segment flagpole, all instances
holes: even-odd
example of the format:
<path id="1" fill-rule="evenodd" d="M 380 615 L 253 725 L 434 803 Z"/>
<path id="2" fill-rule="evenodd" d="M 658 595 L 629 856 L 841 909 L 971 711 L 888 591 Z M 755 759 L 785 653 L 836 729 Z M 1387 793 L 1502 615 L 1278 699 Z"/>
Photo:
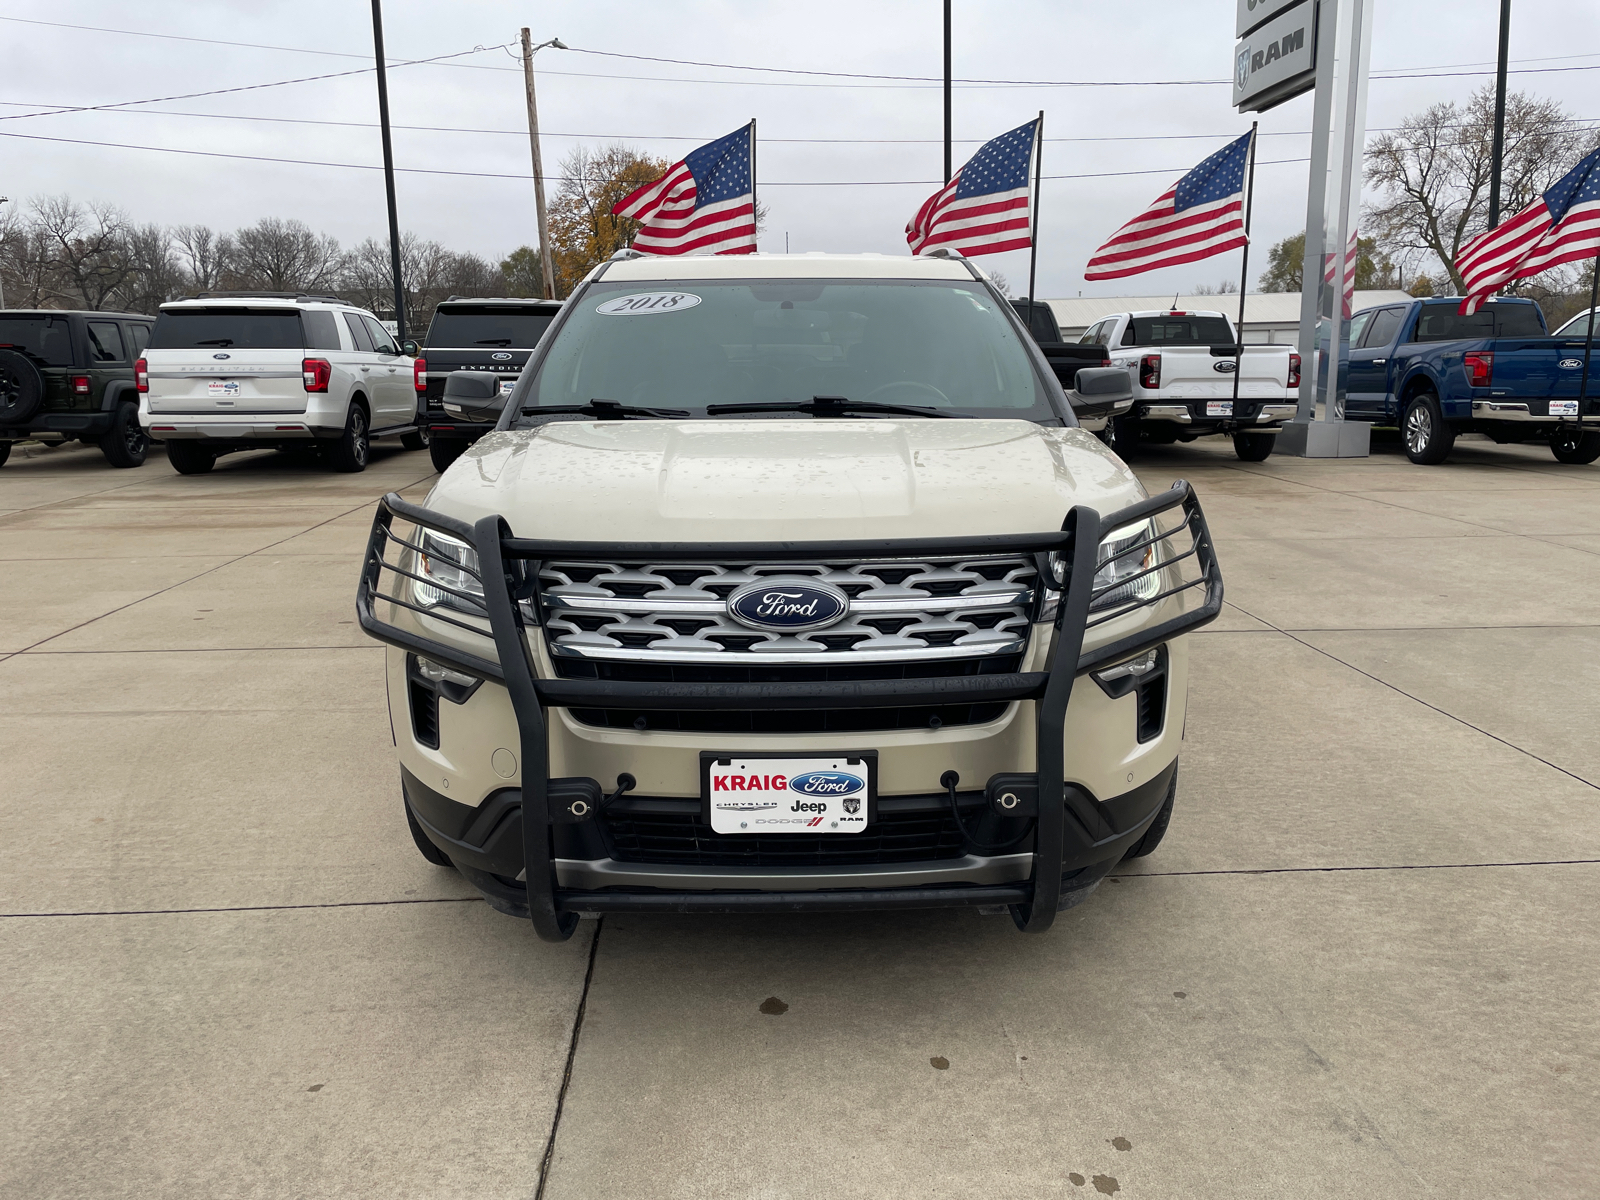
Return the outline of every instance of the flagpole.
<path id="1" fill-rule="evenodd" d="M 1240 378 L 1242 370 L 1243 330 L 1245 315 L 1245 303 L 1248 281 L 1249 240 L 1253 202 L 1253 181 L 1258 121 L 1252 123 L 1248 165 L 1244 223 L 1245 243 L 1242 250 L 1239 314 L 1236 331 L 1235 369 L 1233 373 L 1233 399 L 1236 407 L 1239 396 Z"/>
<path id="2" fill-rule="evenodd" d="M 1029 302 L 1028 319 L 1030 330 L 1033 328 L 1038 229 L 1040 206 L 1042 159 L 1044 113 L 1042 109 L 1038 114 L 1035 137 L 1035 162 L 1032 182 L 1033 192 L 1033 211 L 1030 232 L 1030 265 L 1028 298 Z"/>
<path id="3" fill-rule="evenodd" d="M 952 61 L 951 32 L 951 0 L 944 0 L 943 13 L 944 55 L 944 181 L 947 186 L 952 174 L 952 88 L 951 83 Z"/>
<path id="4" fill-rule="evenodd" d="M 1587 402 L 1589 376 L 1597 316 L 1595 310 L 1600 297 L 1600 254 L 1597 253 L 1591 285 L 1591 296 L 1582 372 L 1579 391 L 1577 419 L 1577 436 L 1581 440 L 1583 433 L 1584 412 Z"/>
<path id="5" fill-rule="evenodd" d="M 756 163 L 756 118 L 752 118 L 749 124 L 750 134 L 750 173 L 752 208 L 752 226 L 758 225 Z M 753 251 L 758 251 L 758 245 L 753 247 Z M 758 237 L 758 232 L 752 237 Z"/>

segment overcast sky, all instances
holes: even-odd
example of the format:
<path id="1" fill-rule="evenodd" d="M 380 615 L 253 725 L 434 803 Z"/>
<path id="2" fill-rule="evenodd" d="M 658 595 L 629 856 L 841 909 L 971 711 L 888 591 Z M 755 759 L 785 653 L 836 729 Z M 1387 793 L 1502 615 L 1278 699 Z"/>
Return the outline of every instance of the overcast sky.
<path id="1" fill-rule="evenodd" d="M 512 43 L 526 21 L 536 42 L 558 35 L 573 51 L 543 50 L 536 61 L 547 176 L 573 146 L 618 140 L 670 160 L 754 117 L 759 120 L 759 185 L 771 216 L 760 249 L 906 252 L 902 226 L 942 177 L 942 100 L 938 84 L 829 80 L 607 57 L 583 51 L 805 70 L 936 77 L 941 73 L 940 0 L 628 0 L 522 3 L 387 0 L 384 25 L 391 63 Z M 134 220 L 234 228 L 270 215 L 298 218 L 349 245 L 387 230 L 381 170 L 164 154 L 141 146 L 373 166 L 382 164 L 373 73 L 121 109 L 19 117 L 42 107 L 108 105 L 362 69 L 373 52 L 369 5 L 361 0 L 265 0 L 197 3 L 12 0 L 6 18 L 261 45 L 255 49 L 0 19 L 0 133 L 110 143 L 110 147 L 0 137 L 0 193 L 17 202 L 53 192 L 120 205 Z M 1097 138 L 1101 141 L 1046 141 L 1038 290 L 1045 297 L 1176 292 L 1238 276 L 1238 252 L 1121 282 L 1084 283 L 1084 262 L 1100 242 L 1206 155 L 1249 128 L 1222 85 L 1121 87 L 957 86 L 953 107 L 957 165 L 981 143 L 1045 110 L 1047 138 Z M 438 64 L 393 66 L 389 73 L 392 119 L 397 128 L 394 135 L 401 228 L 494 258 L 536 238 L 521 68 L 503 49 L 491 49 Z M 955 77 L 997 80 L 1224 80 L 1231 74 L 1234 0 L 1149 0 L 1115 3 L 955 0 Z M 1491 1 L 1375 0 L 1374 71 L 1444 67 L 1452 75 L 1372 82 L 1367 125 L 1380 129 L 1436 101 L 1464 100 L 1493 67 L 1498 6 Z M 1592 0 L 1548 0 L 1513 13 L 1512 85 L 1558 101 L 1577 117 L 1600 119 L 1600 6 Z M 1304 227 L 1306 164 L 1309 124 L 1309 94 L 1263 116 L 1254 226 L 1258 250 Z M 1019 293 L 1026 289 L 1026 253 L 988 257 Z M 1146 170 L 1153 174 L 1067 179 L 1057 176 Z M 480 172 L 506 179 L 414 173 L 418 170 Z"/>

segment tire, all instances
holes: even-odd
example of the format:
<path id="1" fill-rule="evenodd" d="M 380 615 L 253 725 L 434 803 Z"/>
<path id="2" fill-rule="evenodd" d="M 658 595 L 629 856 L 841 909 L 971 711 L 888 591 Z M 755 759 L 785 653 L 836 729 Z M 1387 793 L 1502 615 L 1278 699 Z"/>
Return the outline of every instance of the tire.
<path id="1" fill-rule="evenodd" d="M 33 417 L 44 401 L 45 387 L 42 375 L 33 361 L 18 351 L 0 348 L 0 425 L 24 424 Z"/>
<path id="2" fill-rule="evenodd" d="M 442 473 L 463 454 L 468 444 L 463 438 L 433 439 L 429 446 L 430 459 L 435 469 Z"/>
<path id="3" fill-rule="evenodd" d="M 1443 420 L 1436 395 L 1431 392 L 1421 392 L 1414 396 L 1405 409 L 1401 421 L 1401 431 L 1406 453 L 1411 462 L 1421 465 L 1436 465 L 1444 462 L 1450 454 L 1455 438 L 1455 430 Z"/>
<path id="4" fill-rule="evenodd" d="M 370 453 L 370 444 L 366 411 L 360 404 L 353 401 L 350 405 L 343 433 L 331 447 L 330 462 L 335 472 L 358 473 L 365 470 Z"/>
<path id="5" fill-rule="evenodd" d="M 403 448 L 409 451 L 418 451 L 430 448 L 431 438 L 428 430 L 424 427 L 419 427 L 416 431 L 402 435 L 401 441 Z"/>
<path id="6" fill-rule="evenodd" d="M 1276 434 L 1255 431 L 1234 433 L 1232 437 L 1235 453 L 1240 460 L 1247 462 L 1260 462 L 1266 460 L 1272 453 L 1276 440 Z"/>
<path id="7" fill-rule="evenodd" d="M 1160 845 L 1168 828 L 1175 802 L 1178 773 L 1175 768 L 1166 798 L 1162 806 L 1141 838 L 1130 847 L 1123 857 L 1122 861 L 1148 856 Z"/>
<path id="8" fill-rule="evenodd" d="M 0 465 L 3 465 L 9 457 L 11 449 L 11 442 L 0 442 Z"/>
<path id="9" fill-rule="evenodd" d="M 146 460 L 150 443 L 139 423 L 137 405 L 123 403 L 118 406 L 110 429 L 99 441 L 98 445 L 110 465 L 119 468 L 132 468 L 142 466 Z"/>
<path id="10" fill-rule="evenodd" d="M 202 444 L 190 441 L 178 440 L 170 440 L 165 443 L 167 456 L 170 464 L 179 473 L 185 475 L 198 475 L 210 472 L 215 465 L 217 455 L 213 450 Z"/>
<path id="11" fill-rule="evenodd" d="M 1600 458 L 1600 432 L 1584 432 L 1580 438 L 1577 429 L 1560 429 L 1552 436 L 1550 445 L 1553 456 L 1559 463 L 1575 465 L 1588 465 Z"/>
<path id="12" fill-rule="evenodd" d="M 454 865 L 451 859 L 428 839 L 408 804 L 403 801 L 408 825 L 415 844 L 424 859 L 434 865 L 453 869 Z"/>
<path id="13" fill-rule="evenodd" d="M 1140 439 L 1140 426 L 1137 418 L 1132 416 L 1114 417 L 1107 422 L 1104 439 L 1109 447 L 1126 462 L 1134 456 Z"/>

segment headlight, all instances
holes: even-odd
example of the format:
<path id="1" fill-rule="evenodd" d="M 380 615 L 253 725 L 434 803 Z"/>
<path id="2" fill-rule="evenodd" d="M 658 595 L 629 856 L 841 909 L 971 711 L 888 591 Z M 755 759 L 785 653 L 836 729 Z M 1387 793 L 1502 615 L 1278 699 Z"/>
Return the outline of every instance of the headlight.
<path id="1" fill-rule="evenodd" d="M 1153 523 L 1148 521 L 1116 530 L 1101 541 L 1097 555 L 1097 568 L 1091 589 L 1097 594 L 1090 605 L 1091 612 L 1120 607 L 1154 597 L 1159 589 L 1160 572 L 1151 570 L 1159 561 L 1157 550 L 1159 539 Z M 1059 555 L 1051 553 L 1050 568 L 1056 589 L 1064 588 L 1068 567 Z M 1054 616 L 1054 602 L 1047 597 L 1046 611 L 1040 620 L 1047 620 Z"/>
<path id="2" fill-rule="evenodd" d="M 1147 521 L 1114 531 L 1101 542 L 1093 585 L 1096 595 L 1090 606 L 1091 612 L 1152 599 L 1159 590 L 1159 572 L 1152 570 L 1157 564 L 1157 537 L 1153 522 Z"/>
<path id="3" fill-rule="evenodd" d="M 418 557 L 418 574 L 433 582 L 416 581 L 413 586 L 417 602 L 424 607 L 445 607 L 480 617 L 486 615 L 483 587 L 479 577 L 480 568 L 477 553 L 464 542 L 436 532 L 423 529 L 420 541 L 423 551 Z"/>

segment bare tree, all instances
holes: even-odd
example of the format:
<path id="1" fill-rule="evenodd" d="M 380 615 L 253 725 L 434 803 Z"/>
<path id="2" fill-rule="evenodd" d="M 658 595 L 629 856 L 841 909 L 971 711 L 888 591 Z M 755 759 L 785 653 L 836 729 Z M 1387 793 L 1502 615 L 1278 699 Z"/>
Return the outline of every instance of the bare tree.
<path id="1" fill-rule="evenodd" d="M 1418 254 L 1436 258 L 1456 291 L 1464 286 L 1453 262 L 1461 246 L 1487 226 L 1495 89 L 1487 85 L 1474 94 L 1464 108 L 1453 103 L 1439 104 L 1406 118 L 1398 130 L 1375 138 L 1366 150 L 1366 181 L 1382 191 L 1382 199 L 1367 208 L 1363 227 L 1374 233 L 1390 255 L 1403 261 Z M 1505 150 L 1502 177 L 1502 214 L 1514 213 L 1551 185 L 1596 144 L 1596 130 L 1578 127 L 1561 105 L 1517 92 L 1507 97 Z"/>
<path id="2" fill-rule="evenodd" d="M 45 284 L 57 299 L 97 311 L 106 308 L 110 299 L 128 282 L 133 273 L 124 238 L 125 218 L 119 209 L 105 204 L 80 205 L 64 195 L 38 198 L 30 202 L 35 224 L 49 258 Z"/>
<path id="3" fill-rule="evenodd" d="M 128 226 L 125 237 L 125 251 L 134 272 L 123 289 L 123 304 L 132 311 L 154 314 L 161 304 L 178 296 L 183 288 L 183 272 L 172 247 L 172 237 L 166 227 L 152 223 L 139 226 Z"/>
<path id="4" fill-rule="evenodd" d="M 337 240 L 327 235 L 317 234 L 299 220 L 267 217 L 248 228 L 239 230 L 232 238 L 234 251 L 229 257 L 223 276 L 224 283 L 231 287 L 277 291 L 301 291 L 327 289 L 333 286 L 344 260 Z"/>
<path id="5" fill-rule="evenodd" d="M 186 285 L 195 291 L 206 291 L 216 288 L 232 247 L 231 239 L 224 236 L 219 237 L 209 226 L 186 224 L 172 228 L 172 236 L 186 261 Z"/>

